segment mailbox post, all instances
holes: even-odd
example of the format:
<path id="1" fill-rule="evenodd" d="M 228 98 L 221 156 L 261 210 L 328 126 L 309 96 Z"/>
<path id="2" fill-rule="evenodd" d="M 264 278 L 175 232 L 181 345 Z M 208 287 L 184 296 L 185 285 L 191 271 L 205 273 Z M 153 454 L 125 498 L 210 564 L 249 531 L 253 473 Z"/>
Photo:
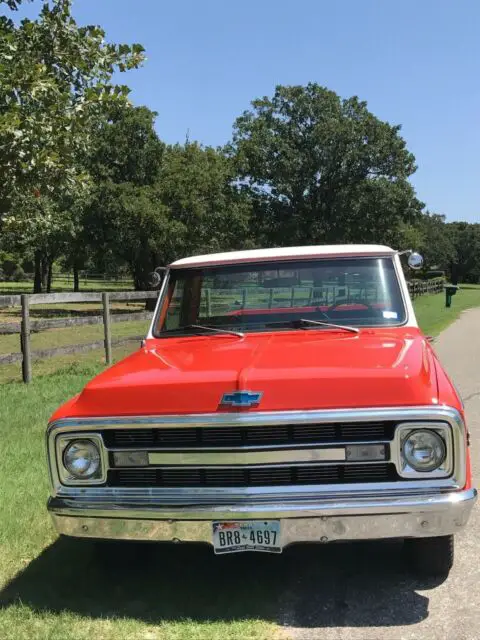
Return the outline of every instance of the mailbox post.
<path id="1" fill-rule="evenodd" d="M 445 284 L 447 285 L 444 285 L 446 297 L 446 301 L 445 306 L 447 307 L 451 307 L 451 300 L 453 295 L 455 295 L 458 289 L 458 285 L 449 284 Z"/>

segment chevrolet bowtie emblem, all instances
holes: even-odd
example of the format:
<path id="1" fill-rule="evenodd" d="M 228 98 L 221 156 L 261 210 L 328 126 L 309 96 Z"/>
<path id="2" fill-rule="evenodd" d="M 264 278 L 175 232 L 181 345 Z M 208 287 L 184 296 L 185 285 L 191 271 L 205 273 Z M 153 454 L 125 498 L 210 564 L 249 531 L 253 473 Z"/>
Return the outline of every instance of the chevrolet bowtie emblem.
<path id="1" fill-rule="evenodd" d="M 222 397 L 220 404 L 224 406 L 226 405 L 234 407 L 241 407 L 246 408 L 254 406 L 260 403 L 263 393 L 261 392 L 255 392 L 244 390 L 227 393 L 225 393 Z"/>

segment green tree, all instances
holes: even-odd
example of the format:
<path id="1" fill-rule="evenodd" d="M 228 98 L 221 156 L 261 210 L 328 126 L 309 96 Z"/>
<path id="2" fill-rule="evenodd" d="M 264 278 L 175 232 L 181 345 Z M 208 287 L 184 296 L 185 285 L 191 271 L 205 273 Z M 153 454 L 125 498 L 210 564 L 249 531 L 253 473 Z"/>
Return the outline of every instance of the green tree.
<path id="1" fill-rule="evenodd" d="M 427 211 L 421 218 L 418 225 L 422 236 L 422 242 L 418 248 L 421 252 L 425 260 L 425 264 L 427 268 L 432 268 L 437 267 L 443 270 L 448 270 L 451 262 L 455 254 L 454 237 L 449 231 L 445 221 L 445 215 L 431 213 Z"/>
<path id="2" fill-rule="evenodd" d="M 167 231 L 169 227 L 168 214 L 162 204 L 157 183 L 159 179 L 165 146 L 159 139 L 154 127 L 156 114 L 145 107 L 118 106 L 111 111 L 109 119 L 97 128 L 88 163 L 89 171 L 96 183 L 89 202 L 84 203 L 83 232 L 78 242 L 72 246 L 73 264 L 77 265 L 90 255 L 103 272 L 108 265 L 116 264 L 119 268 L 126 263 L 138 290 L 148 288 L 149 275 L 158 264 L 159 254 L 169 242 Z"/>
<path id="3" fill-rule="evenodd" d="M 480 281 L 480 224 L 476 223 L 475 224 L 464 222 L 453 222 L 446 225 L 448 234 L 452 237 L 454 248 L 450 266 L 451 279 L 453 283 L 463 282 L 476 283 Z"/>
<path id="4" fill-rule="evenodd" d="M 311 82 L 306 86 L 278 86 L 273 96 L 254 100 L 250 111 L 246 111 L 235 123 L 233 141 L 229 148 L 231 156 L 235 158 L 241 183 L 252 195 L 255 207 L 254 231 L 264 243 L 280 245 L 302 243 L 335 242 L 389 241 L 396 236 L 400 223 L 413 224 L 418 218 L 422 208 L 408 179 L 416 169 L 413 155 L 409 153 L 399 133 L 400 127 L 381 121 L 368 111 L 366 104 L 355 97 L 343 100 L 333 92 Z"/>
<path id="5" fill-rule="evenodd" d="M 235 184 L 235 167 L 231 161 L 222 151 L 188 142 L 184 145 L 169 146 L 165 151 L 160 178 L 160 188 L 164 205 L 168 207 L 172 221 L 179 227 L 174 252 L 164 256 L 166 261 L 183 255 L 231 250 L 251 246 L 252 242 L 249 228 L 251 205 L 247 196 Z"/>
<path id="6" fill-rule="evenodd" d="M 158 266 L 167 264 L 178 257 L 190 254 L 233 249 L 251 245 L 249 234 L 250 202 L 234 183 L 234 168 L 230 160 L 220 151 L 193 143 L 164 147 L 149 136 L 142 135 L 143 144 L 124 144 L 119 141 L 118 147 L 124 149 L 114 170 L 114 175 L 99 183 L 85 223 L 93 252 L 97 254 L 97 262 L 103 257 L 121 264 L 127 264 L 138 290 L 148 288 L 151 272 Z M 157 167 L 145 180 L 145 157 L 152 155 L 148 168 Z M 106 140 L 120 132 L 113 123 L 110 131 L 105 130 Z M 137 124 L 142 122 L 146 112 L 141 110 L 135 116 Z M 112 159 L 109 155 L 104 170 L 109 171 Z M 131 122 L 122 131 L 132 132 Z M 100 162 L 99 175 L 104 171 Z"/>
<path id="7" fill-rule="evenodd" d="M 105 244 L 98 241 L 105 229 L 105 199 L 107 200 L 108 216 L 112 216 L 112 203 L 117 192 L 123 203 L 118 203 L 124 217 L 129 209 L 124 206 L 126 199 L 133 198 L 134 189 L 130 189 L 128 197 L 125 191 L 115 190 L 114 186 L 126 183 L 139 188 L 154 184 L 158 177 L 162 160 L 164 145 L 159 139 L 154 127 L 156 114 L 145 107 L 136 107 L 122 104 L 114 107 L 106 120 L 100 123 L 95 132 L 89 154 L 84 162 L 95 185 L 85 197 L 78 198 L 70 203 L 70 212 L 78 221 L 76 228 L 79 232 L 66 243 L 66 264 L 74 270 L 74 291 L 79 289 L 79 269 L 83 267 L 88 259 L 93 258 L 100 271 L 110 270 L 116 263 L 119 268 L 124 264 L 125 247 L 119 245 L 120 251 L 113 251 L 112 242 L 107 254 Z M 144 205 L 148 199 L 144 192 L 138 201 Z M 123 233 L 117 234 L 116 238 L 123 238 Z"/>
<path id="8" fill-rule="evenodd" d="M 157 179 L 160 172 L 165 144 L 159 139 L 155 129 L 155 119 L 158 114 L 145 107 L 135 107 L 122 104 L 114 106 L 109 115 L 108 120 L 102 121 L 97 129 L 90 151 L 88 161 L 89 171 L 96 183 L 110 180 L 115 183 L 129 182 L 141 186 L 153 184 Z"/>
<path id="9" fill-rule="evenodd" d="M 23 3 L 23 0 L 0 0 L 0 4 L 5 4 L 12 10 L 18 10 L 19 6 Z M 33 0 L 26 0 L 27 2 L 31 2 Z"/>
<path id="10" fill-rule="evenodd" d="M 140 186 L 127 182 L 116 184 L 109 180 L 98 186 L 93 200 L 84 217 L 86 233 L 95 262 L 105 268 L 105 263 L 126 264 L 134 281 L 135 289 L 140 290 L 148 289 L 151 272 L 160 264 L 161 256 L 175 240 L 176 234 L 168 214 L 168 209 L 162 204 L 160 191 L 157 186 Z"/>
<path id="11" fill-rule="evenodd" d="M 0 17 L 0 146 L 0 212 L 4 232 L 13 233 L 17 224 L 19 232 L 29 236 L 37 252 L 41 250 L 41 239 L 24 233 L 26 228 L 39 229 L 46 203 L 54 202 L 50 227 L 52 235 L 64 233 L 63 204 L 70 198 L 78 198 L 89 187 L 89 174 L 82 161 L 87 155 L 96 131 L 115 105 L 127 102 L 128 87 L 112 84 L 112 75 L 116 70 L 123 71 L 137 67 L 143 60 L 143 47 L 105 43 L 105 32 L 98 26 L 79 27 L 71 15 L 71 0 L 53 0 L 52 4 L 44 1 L 37 20 L 22 20 L 19 26 L 5 16 Z M 22 220 L 23 211 L 17 204 L 26 198 L 46 199 L 37 206 L 28 206 L 29 216 L 39 212 L 38 224 L 30 224 L 31 220 Z M 21 2 L 10 0 L 6 3 L 13 10 Z M 37 255 L 36 265 L 43 257 Z M 34 290 L 38 291 L 39 277 Z"/>

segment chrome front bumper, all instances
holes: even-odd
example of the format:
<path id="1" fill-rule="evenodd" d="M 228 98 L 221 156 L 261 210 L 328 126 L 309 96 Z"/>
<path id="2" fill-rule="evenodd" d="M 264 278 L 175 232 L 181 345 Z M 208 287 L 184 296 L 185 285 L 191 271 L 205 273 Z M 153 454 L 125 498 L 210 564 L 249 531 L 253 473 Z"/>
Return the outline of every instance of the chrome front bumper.
<path id="1" fill-rule="evenodd" d="M 282 544 L 359 540 L 438 536 L 456 533 L 466 524 L 477 495 L 475 488 L 463 491 L 423 495 L 385 496 L 374 498 L 351 497 L 340 500 L 330 499 L 314 502 L 258 504 L 239 504 L 228 506 L 206 506 L 161 508 L 154 505 L 99 504 L 85 503 L 78 499 L 50 498 L 48 507 L 58 532 L 67 536 L 122 540 L 212 543 L 212 522 L 220 520 L 281 520 Z"/>

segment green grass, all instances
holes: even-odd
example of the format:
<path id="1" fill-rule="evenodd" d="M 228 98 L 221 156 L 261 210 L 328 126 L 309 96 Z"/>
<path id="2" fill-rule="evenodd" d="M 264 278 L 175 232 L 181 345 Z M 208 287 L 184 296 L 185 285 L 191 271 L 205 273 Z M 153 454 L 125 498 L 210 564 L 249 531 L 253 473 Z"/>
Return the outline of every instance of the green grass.
<path id="1" fill-rule="evenodd" d="M 471 308 L 480 306 L 480 285 L 460 285 L 460 288 L 452 299 L 451 307 L 445 308 L 445 294 L 426 295 L 418 297 L 414 302 L 414 306 L 417 319 L 421 328 L 426 335 L 436 336 L 450 324 L 456 320 L 462 311 Z"/>
<path id="2" fill-rule="evenodd" d="M 128 279 L 117 280 L 89 279 L 84 279 L 80 278 L 80 292 L 95 291 L 123 291 L 133 289 L 133 281 Z M 0 295 L 10 295 L 33 292 L 33 283 L 30 279 L 18 282 L 6 281 L 0 282 Z M 68 279 L 64 277 L 54 277 L 52 281 L 52 293 L 59 292 L 73 292 L 73 278 Z"/>
<path id="3" fill-rule="evenodd" d="M 57 406 L 82 388 L 85 382 L 101 369 L 100 364 L 80 366 L 76 364 L 49 376 L 37 377 L 29 387 L 18 383 L 3 385 L 0 389 L 0 437 L 2 456 L 0 470 L 0 638 L 56 638 L 60 639 L 159 638 L 173 639 L 218 638 L 272 638 L 280 634 L 272 621 L 281 586 L 273 570 L 277 559 L 267 558 L 246 562 L 238 557 L 216 558 L 209 548 L 126 544 L 116 545 L 105 556 L 92 542 L 59 539 L 53 529 L 45 507 L 49 490 L 44 448 L 44 432 L 49 416 Z"/>

